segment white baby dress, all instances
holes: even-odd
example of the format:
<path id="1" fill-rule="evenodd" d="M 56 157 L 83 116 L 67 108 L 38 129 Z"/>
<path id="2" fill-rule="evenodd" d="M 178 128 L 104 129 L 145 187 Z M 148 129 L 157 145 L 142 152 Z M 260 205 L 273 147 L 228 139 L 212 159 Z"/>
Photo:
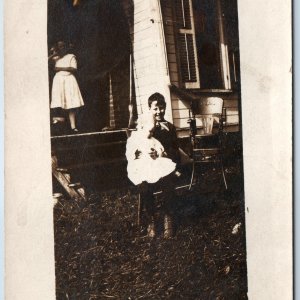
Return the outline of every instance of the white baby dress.
<path id="1" fill-rule="evenodd" d="M 133 132 L 131 137 L 127 141 L 126 155 L 128 162 L 127 171 L 129 180 L 130 179 L 136 186 L 144 181 L 151 183 L 155 183 L 164 177 L 172 173 L 175 169 L 176 165 L 171 159 L 164 157 L 164 148 L 160 142 L 156 139 L 152 137 L 150 138 L 146 138 L 142 136 L 137 132 Z M 149 152 L 154 150 L 157 154 L 157 158 L 153 159 L 149 154 Z M 140 158 L 136 158 L 137 155 Z"/>

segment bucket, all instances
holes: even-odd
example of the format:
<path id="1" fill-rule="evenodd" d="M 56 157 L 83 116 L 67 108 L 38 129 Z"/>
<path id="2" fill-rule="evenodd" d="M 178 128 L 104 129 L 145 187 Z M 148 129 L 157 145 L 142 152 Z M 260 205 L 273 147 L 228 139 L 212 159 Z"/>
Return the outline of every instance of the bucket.
<path id="1" fill-rule="evenodd" d="M 212 134 L 213 125 L 214 121 L 214 116 L 212 115 L 208 115 L 206 116 L 202 116 L 201 118 L 204 134 Z"/>

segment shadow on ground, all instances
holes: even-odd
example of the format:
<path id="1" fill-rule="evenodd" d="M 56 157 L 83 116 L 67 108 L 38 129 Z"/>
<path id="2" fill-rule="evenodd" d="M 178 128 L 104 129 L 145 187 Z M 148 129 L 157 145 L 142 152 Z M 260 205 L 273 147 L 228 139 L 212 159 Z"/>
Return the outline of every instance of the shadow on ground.
<path id="1" fill-rule="evenodd" d="M 237 169 L 226 169 L 230 180 L 231 191 L 224 196 L 224 191 L 196 190 L 190 193 L 182 193 L 177 200 L 177 234 L 172 240 L 165 240 L 160 235 L 153 239 L 140 235 L 136 225 L 137 215 L 137 195 L 130 189 L 108 193 L 98 193 L 91 195 L 86 202 L 62 199 L 55 205 L 54 214 L 57 299 L 183 299 L 229 299 L 247 299 L 247 283 L 243 192 L 240 175 Z"/>

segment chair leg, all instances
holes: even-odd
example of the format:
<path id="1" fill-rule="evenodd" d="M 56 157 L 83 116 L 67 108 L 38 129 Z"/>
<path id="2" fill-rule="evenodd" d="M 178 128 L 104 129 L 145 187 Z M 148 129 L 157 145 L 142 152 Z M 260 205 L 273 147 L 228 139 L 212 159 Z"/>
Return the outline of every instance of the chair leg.
<path id="1" fill-rule="evenodd" d="M 140 192 L 138 195 L 138 210 L 137 221 L 137 225 L 139 226 L 141 225 L 141 221 L 142 209 L 143 207 Z"/>
<path id="2" fill-rule="evenodd" d="M 221 167 L 223 179 L 226 191 L 228 188 L 226 180 L 224 168 L 223 164 L 223 160 L 221 158 Z"/>
<path id="3" fill-rule="evenodd" d="M 195 168 L 195 162 L 193 162 L 193 166 L 192 171 L 191 179 L 189 187 L 189 190 L 191 190 L 194 178 Z"/>

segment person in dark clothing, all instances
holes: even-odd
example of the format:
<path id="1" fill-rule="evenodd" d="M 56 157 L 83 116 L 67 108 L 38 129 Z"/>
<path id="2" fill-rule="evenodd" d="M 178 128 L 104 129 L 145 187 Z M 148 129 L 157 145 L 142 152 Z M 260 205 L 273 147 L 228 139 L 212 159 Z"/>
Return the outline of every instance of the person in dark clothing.
<path id="1" fill-rule="evenodd" d="M 178 171 L 174 171 L 160 178 L 158 177 L 156 182 L 141 179 L 138 183 L 141 201 L 145 207 L 148 223 L 147 233 L 149 237 L 153 237 L 156 235 L 155 224 L 155 214 L 154 191 L 162 189 L 163 204 L 161 209 L 164 216 L 164 237 L 169 238 L 173 236 L 174 232 L 173 225 L 175 194 L 175 188 L 174 183 L 178 177 Z M 179 148 L 178 143 L 175 126 L 164 119 L 166 104 L 164 96 L 158 93 L 154 93 L 148 98 L 149 111 L 153 118 L 153 126 L 149 127 L 149 138 L 154 138 L 164 147 L 163 156 L 171 160 L 176 164 L 178 164 L 180 160 Z M 135 161 L 139 160 L 142 154 L 138 147 L 132 147 L 132 143 L 128 141 L 127 148 L 128 171 L 130 171 L 132 165 L 130 160 Z M 152 148 L 147 153 L 154 161 L 158 158 L 156 149 Z M 129 180 L 130 178 L 130 172 L 128 172 Z M 133 153 L 135 153 L 135 157 L 133 158 Z M 144 174 L 141 174 L 142 179 Z"/>

